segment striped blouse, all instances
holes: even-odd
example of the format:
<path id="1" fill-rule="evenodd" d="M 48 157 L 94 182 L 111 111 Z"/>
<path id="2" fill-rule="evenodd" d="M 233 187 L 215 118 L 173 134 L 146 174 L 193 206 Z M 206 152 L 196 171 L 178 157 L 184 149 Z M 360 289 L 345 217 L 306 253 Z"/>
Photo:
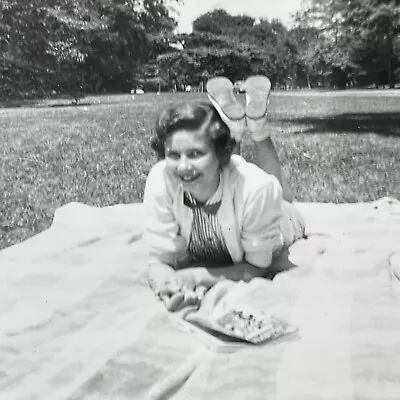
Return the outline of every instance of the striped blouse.
<path id="1" fill-rule="evenodd" d="M 219 265 L 229 265 L 233 263 L 225 242 L 223 236 L 218 219 L 218 212 L 214 213 L 209 213 L 203 210 L 203 208 L 197 205 L 195 198 L 189 193 L 185 191 L 185 194 L 193 205 L 192 209 L 193 215 L 192 230 L 188 248 L 189 254 L 191 258 L 194 262 L 199 262 L 204 261 Z M 222 194 L 222 184 L 220 184 L 216 192 L 205 204 L 205 206 L 213 205 L 221 202 Z"/>

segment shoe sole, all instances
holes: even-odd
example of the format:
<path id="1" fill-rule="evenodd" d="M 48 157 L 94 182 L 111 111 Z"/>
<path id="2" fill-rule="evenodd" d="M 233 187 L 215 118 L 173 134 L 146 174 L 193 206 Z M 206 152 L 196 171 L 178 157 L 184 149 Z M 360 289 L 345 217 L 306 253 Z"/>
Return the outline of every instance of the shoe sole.
<path id="1" fill-rule="evenodd" d="M 244 84 L 244 88 L 246 92 L 246 97 L 248 101 L 246 108 L 246 117 L 255 120 L 261 119 L 265 116 L 267 112 L 268 100 L 270 94 L 271 88 L 271 83 L 269 79 L 264 76 L 261 75 L 249 77 Z"/>
<path id="2" fill-rule="evenodd" d="M 211 101 L 217 103 L 227 118 L 234 121 L 243 119 L 245 116 L 245 111 L 243 107 L 238 103 L 233 93 L 233 86 L 232 82 L 228 79 L 223 77 L 211 78 L 207 83 L 206 88 Z"/>

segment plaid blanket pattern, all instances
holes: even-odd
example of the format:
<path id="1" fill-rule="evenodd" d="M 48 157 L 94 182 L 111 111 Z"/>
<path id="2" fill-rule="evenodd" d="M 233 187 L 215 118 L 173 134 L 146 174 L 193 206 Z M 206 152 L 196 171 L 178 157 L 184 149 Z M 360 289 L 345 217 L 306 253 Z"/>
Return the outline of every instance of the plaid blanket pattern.
<path id="1" fill-rule="evenodd" d="M 223 346 L 211 346 L 176 323 L 176 317 L 167 313 L 148 288 L 144 279 L 146 255 L 141 238 L 141 204 L 96 208 L 73 202 L 57 210 L 52 227 L 27 241 L 0 252 L 0 398 L 10 400 L 192 399 L 268 399 L 287 400 L 291 399 L 398 400 L 400 395 L 400 306 L 399 285 L 390 274 L 389 256 L 400 249 L 400 202 L 390 197 L 374 202 L 342 205 L 299 203 L 298 207 L 305 217 L 309 238 L 296 243 L 289 250 L 289 257 L 280 259 L 275 268 L 285 270 L 272 281 L 257 279 L 245 285 L 239 295 L 243 302 L 265 309 L 298 327 L 298 335 L 261 346 L 246 346 L 227 352 Z"/>

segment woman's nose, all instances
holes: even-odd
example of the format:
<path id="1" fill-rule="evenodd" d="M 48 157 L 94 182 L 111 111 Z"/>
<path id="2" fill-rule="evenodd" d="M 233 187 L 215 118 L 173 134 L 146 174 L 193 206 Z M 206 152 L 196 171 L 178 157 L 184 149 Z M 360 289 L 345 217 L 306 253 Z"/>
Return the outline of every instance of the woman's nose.
<path id="1" fill-rule="evenodd" d="M 179 160 L 177 168 L 179 172 L 185 172 L 192 169 L 192 167 L 186 155 L 182 155 Z"/>

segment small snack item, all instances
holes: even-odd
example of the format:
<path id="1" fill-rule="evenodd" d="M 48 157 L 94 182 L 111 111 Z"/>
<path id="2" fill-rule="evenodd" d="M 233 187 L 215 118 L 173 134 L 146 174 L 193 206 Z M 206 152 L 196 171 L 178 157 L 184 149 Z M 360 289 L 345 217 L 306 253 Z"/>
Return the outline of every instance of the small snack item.
<path id="1" fill-rule="evenodd" d="M 286 335 L 296 333 L 297 329 L 282 321 L 276 317 L 268 313 L 256 310 L 248 306 L 240 306 L 228 307 L 226 303 L 222 302 L 210 313 L 204 314 L 200 311 L 189 314 L 185 319 L 190 322 L 201 328 L 219 333 L 239 341 L 245 341 L 249 343 L 256 344 L 274 340 Z"/>
<path id="2" fill-rule="evenodd" d="M 276 339 L 282 336 L 293 333 L 297 330 L 272 315 L 265 313 L 258 313 L 256 314 L 249 311 L 234 309 L 228 311 L 216 320 L 217 325 L 221 327 L 221 332 L 226 334 L 246 341 L 255 344 Z"/>

